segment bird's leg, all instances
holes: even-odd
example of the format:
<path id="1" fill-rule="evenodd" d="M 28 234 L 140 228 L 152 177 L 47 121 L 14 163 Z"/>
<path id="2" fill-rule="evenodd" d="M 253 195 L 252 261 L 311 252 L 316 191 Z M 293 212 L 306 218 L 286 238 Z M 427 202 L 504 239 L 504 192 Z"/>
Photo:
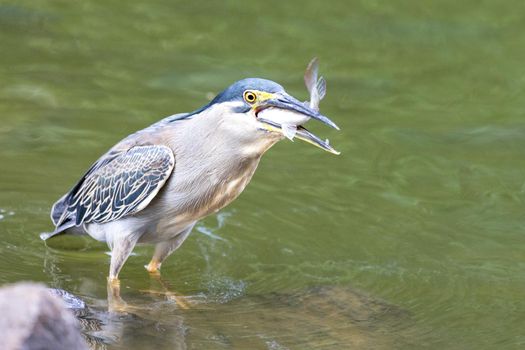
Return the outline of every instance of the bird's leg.
<path id="1" fill-rule="evenodd" d="M 169 299 L 175 301 L 180 308 L 185 309 L 189 309 L 189 303 L 183 296 L 177 295 L 177 293 L 170 291 L 169 285 L 160 277 L 160 268 L 163 261 L 171 254 L 178 249 L 190 233 L 195 223 L 193 223 L 188 226 L 176 236 L 170 240 L 158 243 L 155 247 L 155 252 L 149 264 L 145 266 L 145 267 L 153 278 L 155 278 L 162 288 L 162 292 L 152 291 L 147 291 L 151 293 L 164 295 Z"/>
<path id="2" fill-rule="evenodd" d="M 110 268 L 109 275 L 109 280 L 118 280 L 118 275 L 122 267 L 133 250 L 138 239 L 134 234 L 129 236 L 117 237 L 111 242 L 110 246 L 112 247 Z"/>
<path id="3" fill-rule="evenodd" d="M 121 298 L 120 293 L 120 279 L 108 279 L 107 289 L 108 301 L 108 311 L 111 313 L 134 313 L 136 314 L 141 312 L 142 310 L 138 307 L 128 304 Z"/>
<path id="4" fill-rule="evenodd" d="M 150 274 L 160 274 L 160 268 L 163 261 L 177 249 L 181 246 L 190 233 L 194 225 L 194 223 L 188 226 L 175 237 L 167 241 L 161 242 L 156 244 L 155 251 L 151 260 L 145 267 Z"/>
<path id="5" fill-rule="evenodd" d="M 120 280 L 118 279 L 118 275 L 122 267 L 131 253 L 139 237 L 132 236 L 117 236 L 109 245 L 112 251 L 111 256 L 110 269 L 108 279 L 108 307 L 109 311 L 126 311 L 127 304 L 122 299 L 120 296 Z"/>
<path id="6" fill-rule="evenodd" d="M 116 278 L 112 279 L 108 278 L 107 290 L 108 306 L 108 312 L 124 312 L 127 305 L 125 301 L 121 298 L 120 293 L 120 281 Z"/>
<path id="7" fill-rule="evenodd" d="M 148 265 L 145 266 L 146 270 L 151 274 L 160 274 L 160 269 L 162 262 L 178 248 L 182 243 L 185 237 L 178 236 L 168 241 L 157 243 L 155 246 L 155 250 L 152 258 Z"/>

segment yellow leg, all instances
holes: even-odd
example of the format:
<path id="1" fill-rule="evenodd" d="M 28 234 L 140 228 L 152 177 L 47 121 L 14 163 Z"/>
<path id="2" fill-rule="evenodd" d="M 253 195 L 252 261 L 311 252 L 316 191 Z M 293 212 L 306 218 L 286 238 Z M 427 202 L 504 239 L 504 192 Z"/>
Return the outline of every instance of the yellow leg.
<path id="1" fill-rule="evenodd" d="M 187 309 L 190 307 L 190 303 L 182 296 L 180 296 L 173 292 L 171 292 L 167 283 L 163 281 L 160 275 L 160 270 L 162 262 L 180 246 L 189 235 L 195 223 L 192 223 L 183 229 L 178 235 L 167 241 L 156 243 L 155 250 L 152 259 L 145 267 L 152 277 L 156 279 L 162 288 L 162 291 L 146 291 L 150 293 L 164 295 L 170 300 L 174 300 L 181 309 Z"/>
<path id="2" fill-rule="evenodd" d="M 125 306 L 126 308 L 126 303 L 122 299 L 120 295 L 120 281 L 118 278 L 114 278 L 108 277 L 107 291 L 108 297 L 108 312 L 124 312 Z"/>
<path id="3" fill-rule="evenodd" d="M 115 313 L 140 313 L 141 309 L 137 307 L 132 306 L 128 304 L 121 298 L 120 291 L 120 280 L 117 278 L 112 278 L 108 277 L 107 291 L 108 297 L 108 311 Z"/>
<path id="4" fill-rule="evenodd" d="M 160 262 L 156 259 L 152 259 L 149 263 L 149 264 L 145 266 L 146 270 L 151 274 L 160 274 L 160 272 L 161 262 Z"/>
<path id="5" fill-rule="evenodd" d="M 154 253 L 152 258 L 148 265 L 145 266 L 148 272 L 153 273 L 157 273 L 160 268 L 163 261 L 177 249 L 178 249 L 188 236 L 190 233 L 195 223 L 192 223 L 186 227 L 178 234 L 174 237 L 166 241 L 163 241 L 156 244 Z"/>

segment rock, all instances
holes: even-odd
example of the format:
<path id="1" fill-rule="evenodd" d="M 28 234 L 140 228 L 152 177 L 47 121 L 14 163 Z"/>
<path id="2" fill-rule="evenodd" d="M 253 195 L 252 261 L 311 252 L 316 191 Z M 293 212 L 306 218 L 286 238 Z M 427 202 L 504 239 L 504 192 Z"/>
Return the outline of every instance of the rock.
<path id="1" fill-rule="evenodd" d="M 253 295 L 233 300 L 225 304 L 216 305 L 213 313 L 205 311 L 201 313 L 202 318 L 194 317 L 190 320 L 186 320 L 186 324 L 190 330 L 187 340 L 188 347 L 201 348 L 205 347 L 203 340 L 214 339 L 217 344 L 232 349 L 266 349 L 273 350 L 296 349 L 383 349 L 405 348 L 403 339 L 409 337 L 403 329 L 411 324 L 410 315 L 407 311 L 348 286 L 319 286 L 288 293 L 272 293 L 264 295 Z"/>
<path id="2" fill-rule="evenodd" d="M 86 344 L 79 330 L 77 321 L 73 314 L 67 309 L 65 303 L 59 298 L 51 294 L 44 285 L 23 282 L 0 288 L 0 336 L 3 350 L 40 350 L 51 349 L 56 350 L 87 349 Z"/>

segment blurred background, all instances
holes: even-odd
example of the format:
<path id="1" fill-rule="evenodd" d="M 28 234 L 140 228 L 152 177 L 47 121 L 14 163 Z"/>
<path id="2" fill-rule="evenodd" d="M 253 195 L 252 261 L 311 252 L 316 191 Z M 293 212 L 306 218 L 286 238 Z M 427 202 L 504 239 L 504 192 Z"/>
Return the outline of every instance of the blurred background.
<path id="1" fill-rule="evenodd" d="M 37 235 L 52 228 L 48 213 L 53 202 L 66 192 L 101 154 L 126 135 L 171 114 L 195 110 L 234 81 L 247 77 L 274 79 L 300 100 L 309 99 L 302 78 L 308 60 L 317 55 L 329 89 L 320 109 L 341 127 L 340 133 L 314 122 L 309 128 L 329 140 L 343 154 L 335 156 L 300 142 L 283 141 L 267 153 L 247 190 L 231 206 L 201 222 L 183 246 L 163 264 L 163 278 L 176 292 L 193 297 L 197 306 L 184 311 L 162 296 L 143 291 L 159 288 L 142 267 L 151 257 L 152 247 L 138 247 L 121 272 L 123 299 L 143 310 L 140 316 L 107 320 L 101 347 L 135 349 L 314 349 L 513 349 L 525 346 L 525 136 L 524 106 L 525 68 L 525 3 L 521 1 L 269 1 L 259 2 L 217 1 L 1 1 L 0 5 L 0 284 L 30 279 L 70 291 L 102 311 L 106 305 L 107 246 L 88 238 L 60 238 L 45 245 Z"/>

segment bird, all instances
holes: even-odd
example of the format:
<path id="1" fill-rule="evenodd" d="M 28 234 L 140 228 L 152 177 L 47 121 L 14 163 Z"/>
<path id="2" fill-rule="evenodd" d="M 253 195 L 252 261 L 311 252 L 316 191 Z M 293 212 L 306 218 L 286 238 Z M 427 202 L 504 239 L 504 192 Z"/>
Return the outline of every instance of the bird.
<path id="1" fill-rule="evenodd" d="M 88 235 L 96 240 L 107 243 L 111 251 L 108 285 L 119 285 L 119 272 L 137 244 L 154 244 L 154 252 L 150 262 L 145 267 L 149 273 L 159 273 L 163 261 L 181 246 L 199 220 L 220 210 L 237 198 L 250 181 L 264 153 L 284 137 L 281 125 L 274 117 L 282 113 L 296 113 L 338 129 L 337 125 L 306 102 L 301 102 L 289 94 L 276 82 L 260 78 L 248 78 L 233 83 L 204 106 L 192 112 L 172 115 L 126 137 L 111 148 L 94 163 L 73 187 L 52 206 L 51 219 L 55 227 L 54 231 L 40 234 L 43 241 L 62 234 Z M 336 150 L 301 125 L 297 125 L 296 137 L 337 155 Z M 264 112 L 271 109 L 266 118 Z"/>

